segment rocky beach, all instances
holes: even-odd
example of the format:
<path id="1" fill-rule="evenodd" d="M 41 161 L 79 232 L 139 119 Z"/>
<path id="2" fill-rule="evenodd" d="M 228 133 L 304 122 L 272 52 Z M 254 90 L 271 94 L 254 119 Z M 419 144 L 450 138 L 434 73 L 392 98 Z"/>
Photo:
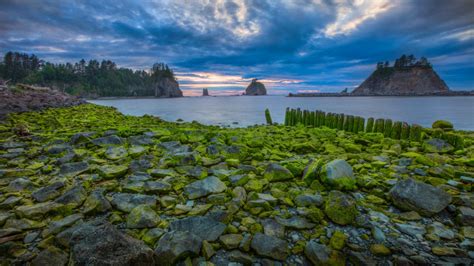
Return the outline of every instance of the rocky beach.
<path id="1" fill-rule="evenodd" d="M 230 129 L 193 123 L 172 123 L 150 116 L 135 117 L 123 115 L 113 108 L 84 104 L 77 106 L 10 114 L 0 125 L 0 260 L 3 265 L 227 265 L 231 263 L 238 265 L 472 265 L 474 254 L 474 196 L 472 192 L 474 181 L 474 137 L 472 132 L 453 130 L 449 122 L 439 122 L 433 125 L 436 129 L 424 129 L 417 139 L 391 139 L 382 133 L 352 132 L 324 127 L 272 125 Z M 459 140 L 455 145 L 434 136 L 433 132 L 448 132 Z"/>

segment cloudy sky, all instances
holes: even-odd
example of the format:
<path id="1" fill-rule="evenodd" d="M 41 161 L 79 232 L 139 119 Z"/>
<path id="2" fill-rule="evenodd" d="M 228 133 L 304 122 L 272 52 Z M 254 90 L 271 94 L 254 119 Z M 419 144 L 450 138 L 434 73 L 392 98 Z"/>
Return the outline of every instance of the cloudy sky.
<path id="1" fill-rule="evenodd" d="M 209 88 L 212 93 L 231 94 L 242 90 L 252 77 L 260 79 L 267 85 L 270 94 L 285 94 L 289 91 L 316 91 L 329 92 L 356 87 L 374 70 L 376 62 L 388 60 L 392 62 L 403 53 L 413 54 L 417 57 L 426 56 L 451 89 L 459 90 L 474 89 L 474 0 L 242 0 L 197 0 L 111 1 L 85 0 L 81 1 L 0 0 L 0 52 L 4 53 L 10 50 L 37 54 L 43 59 L 54 62 L 70 62 L 85 59 L 110 59 L 117 62 L 119 66 L 137 69 L 149 69 L 154 62 L 166 62 L 175 70 L 182 89 L 189 95 L 200 93 L 203 87 Z"/>

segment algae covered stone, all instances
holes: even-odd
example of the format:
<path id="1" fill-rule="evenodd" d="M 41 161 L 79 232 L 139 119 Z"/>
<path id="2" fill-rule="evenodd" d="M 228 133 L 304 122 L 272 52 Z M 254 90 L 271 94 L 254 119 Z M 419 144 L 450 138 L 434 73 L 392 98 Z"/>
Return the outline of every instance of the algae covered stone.
<path id="1" fill-rule="evenodd" d="M 283 181 L 291 179 L 294 177 L 292 173 L 286 168 L 278 164 L 272 163 L 270 164 L 269 164 L 264 172 L 264 178 L 272 182 L 279 181 Z"/>
<path id="2" fill-rule="evenodd" d="M 226 190 L 227 186 L 218 178 L 214 176 L 210 176 L 202 180 L 196 181 L 188 185 L 184 188 L 185 192 L 185 193 L 190 199 L 194 199 L 206 196 L 215 193 L 220 193 Z"/>
<path id="3" fill-rule="evenodd" d="M 170 230 L 189 232 L 194 234 L 200 237 L 201 239 L 209 241 L 213 241 L 217 240 L 220 235 L 225 231 L 226 225 L 211 218 L 206 216 L 197 216 L 185 218 L 178 220 L 172 222 L 170 226 Z"/>
<path id="4" fill-rule="evenodd" d="M 160 218 L 154 210 L 148 205 L 140 205 L 130 210 L 132 211 L 128 214 L 127 221 L 127 227 L 130 228 L 147 228 L 154 227 L 160 222 Z"/>
<path id="5" fill-rule="evenodd" d="M 440 128 L 438 129 L 448 130 L 452 130 L 453 128 L 453 124 L 451 122 L 444 120 L 435 120 L 437 121 L 433 122 L 432 127 L 433 129 Z"/>
<path id="6" fill-rule="evenodd" d="M 358 213 L 355 200 L 350 196 L 346 194 L 339 191 L 331 191 L 328 196 L 325 205 L 325 212 L 328 217 L 334 222 L 338 224 L 343 225 L 351 224 L 355 219 Z"/>
<path id="7" fill-rule="evenodd" d="M 126 174 L 128 170 L 128 166 L 122 165 L 105 165 L 98 168 L 98 170 L 99 174 L 106 179 L 109 179 L 121 177 L 125 175 Z"/>
<path id="8" fill-rule="evenodd" d="M 427 216 L 431 216 L 441 211 L 450 204 L 452 198 L 448 193 L 441 189 L 425 183 L 409 178 L 396 183 L 390 191 L 389 194 L 394 204 L 402 210 L 412 210 Z"/>
<path id="9" fill-rule="evenodd" d="M 192 257 L 198 255 L 201 249 L 202 243 L 202 239 L 194 234 L 190 232 L 178 231 L 171 231 L 166 233 L 161 237 L 156 246 L 155 253 L 157 260 L 158 265 L 168 266 L 175 265 L 178 261 L 187 257 Z"/>
<path id="10" fill-rule="evenodd" d="M 344 160 L 337 159 L 328 163 L 322 167 L 320 176 L 322 181 L 327 184 L 337 189 L 348 190 L 354 189 L 356 182 L 351 165 Z"/>

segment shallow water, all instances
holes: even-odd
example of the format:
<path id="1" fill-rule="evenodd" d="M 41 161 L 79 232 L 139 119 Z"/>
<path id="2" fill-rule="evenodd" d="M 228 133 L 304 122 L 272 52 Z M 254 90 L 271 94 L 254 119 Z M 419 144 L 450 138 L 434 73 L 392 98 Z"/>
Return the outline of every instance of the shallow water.
<path id="1" fill-rule="evenodd" d="M 276 96 L 229 96 L 227 97 L 189 97 L 165 99 L 126 99 L 92 100 L 90 102 L 103 105 L 115 107 L 124 114 L 140 116 L 146 114 L 157 116 L 168 121 L 175 121 L 180 118 L 186 121 L 197 121 L 204 124 L 240 126 L 246 126 L 265 123 L 264 110 L 269 107 L 274 122 L 283 123 L 286 107 L 298 108 L 356 115 L 364 117 L 385 118 L 390 118 L 395 121 L 405 121 L 409 123 L 416 123 L 429 128 L 434 120 L 443 119 L 451 121 L 457 129 L 474 130 L 474 97 L 315 97 L 307 98 Z"/>

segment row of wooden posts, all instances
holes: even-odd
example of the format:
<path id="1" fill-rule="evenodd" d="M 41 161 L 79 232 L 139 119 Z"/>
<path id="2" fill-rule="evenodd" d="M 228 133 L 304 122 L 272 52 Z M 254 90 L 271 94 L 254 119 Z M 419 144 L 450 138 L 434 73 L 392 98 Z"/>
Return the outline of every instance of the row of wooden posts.
<path id="1" fill-rule="evenodd" d="M 321 127 L 323 126 L 355 133 L 360 132 L 368 132 L 383 133 L 385 137 L 389 137 L 395 139 L 403 139 L 415 141 L 421 141 L 423 129 L 420 125 L 414 124 L 410 125 L 405 122 L 396 121 L 394 122 L 390 119 L 381 119 L 367 118 L 367 124 L 363 117 L 336 113 L 328 113 L 319 110 L 313 111 L 287 108 L 285 115 L 285 126 L 294 126 L 300 124 L 312 127 Z"/>

